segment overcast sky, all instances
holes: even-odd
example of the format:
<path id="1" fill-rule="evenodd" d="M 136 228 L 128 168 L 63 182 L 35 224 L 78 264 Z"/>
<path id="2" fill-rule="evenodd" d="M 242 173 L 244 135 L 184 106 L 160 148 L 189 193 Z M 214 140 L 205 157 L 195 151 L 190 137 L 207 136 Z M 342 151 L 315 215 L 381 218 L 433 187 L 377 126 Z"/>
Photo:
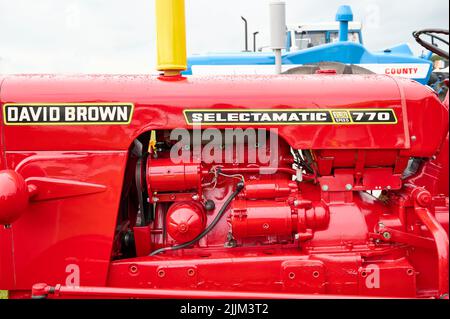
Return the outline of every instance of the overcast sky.
<path id="1" fill-rule="evenodd" d="M 154 0 L 0 0 L 0 73 L 150 73 L 155 66 L 155 31 Z M 351 4 L 356 21 L 363 22 L 365 43 L 370 50 L 380 50 L 393 45 L 404 42 L 414 43 L 410 32 L 419 29 L 429 27 L 448 28 L 449 20 L 449 0 L 287 0 L 287 24 L 333 21 L 338 6 L 342 4 Z M 250 32 L 259 31 L 258 46 L 268 45 L 268 6 L 269 0 L 186 0 L 188 54 L 218 51 L 235 51 L 242 50 L 244 45 L 241 14 L 248 19 Z M 415 52 L 420 52 L 418 47 L 414 45 Z"/>

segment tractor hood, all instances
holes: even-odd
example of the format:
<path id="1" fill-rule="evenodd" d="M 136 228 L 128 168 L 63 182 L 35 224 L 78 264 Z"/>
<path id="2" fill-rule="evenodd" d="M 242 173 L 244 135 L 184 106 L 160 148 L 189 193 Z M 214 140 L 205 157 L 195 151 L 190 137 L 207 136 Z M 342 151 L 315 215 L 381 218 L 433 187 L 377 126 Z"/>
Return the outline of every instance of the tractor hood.
<path id="1" fill-rule="evenodd" d="M 414 81 L 375 75 L 323 75 L 215 77 L 163 77 L 120 75 L 57 76 L 53 75 L 26 76 L 12 76 L 3 81 L 0 99 L 3 116 L 2 124 L 6 151 L 61 150 L 127 150 L 132 140 L 144 132 L 155 129 L 191 128 L 195 125 L 223 128 L 256 126 L 277 129 L 280 135 L 295 149 L 398 149 L 414 156 L 433 156 L 448 128 L 448 111 L 431 90 Z"/>

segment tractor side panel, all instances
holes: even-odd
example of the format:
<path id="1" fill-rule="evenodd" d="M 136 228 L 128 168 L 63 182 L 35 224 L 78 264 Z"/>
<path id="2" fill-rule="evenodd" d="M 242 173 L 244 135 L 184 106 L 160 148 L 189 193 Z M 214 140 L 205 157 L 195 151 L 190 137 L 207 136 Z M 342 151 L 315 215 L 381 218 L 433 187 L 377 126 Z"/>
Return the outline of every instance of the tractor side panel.
<path id="1" fill-rule="evenodd" d="M 56 152 L 38 151 L 25 153 L 8 152 L 8 167 L 15 169 L 26 178 L 32 178 L 31 182 L 46 190 L 32 200 L 28 210 L 10 229 L 0 228 L 0 253 L 1 251 L 0 268 L 3 274 L 11 274 L 11 276 L 1 276 L 0 285 L 8 289 L 29 289 L 33 282 L 45 280 L 54 284 L 62 283 L 89 285 L 105 285 L 111 252 L 125 165 L 128 152 L 111 151 L 101 152 L 90 151 L 78 152 Z M 58 184 L 52 184 L 57 178 Z M 10 266 L 15 264 L 14 271 Z"/>

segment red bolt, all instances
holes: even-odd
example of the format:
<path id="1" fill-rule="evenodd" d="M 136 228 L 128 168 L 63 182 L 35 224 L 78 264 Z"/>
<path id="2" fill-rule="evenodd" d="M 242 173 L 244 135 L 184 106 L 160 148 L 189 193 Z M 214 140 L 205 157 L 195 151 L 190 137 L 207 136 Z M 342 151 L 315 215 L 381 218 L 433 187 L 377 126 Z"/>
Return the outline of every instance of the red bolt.
<path id="1" fill-rule="evenodd" d="M 416 200 L 417 204 L 423 207 L 426 207 L 431 204 L 432 199 L 431 195 L 428 191 L 424 190 L 419 190 L 416 196 Z"/>
<path id="2" fill-rule="evenodd" d="M 129 269 L 131 273 L 136 274 L 138 271 L 138 267 L 135 265 L 131 265 Z"/>
<path id="3" fill-rule="evenodd" d="M 188 228 L 188 225 L 185 223 L 180 223 L 178 227 L 178 231 L 182 233 L 183 233 L 187 232 Z"/>
<path id="4" fill-rule="evenodd" d="M 188 276 L 190 276 L 191 277 L 195 275 L 195 270 L 192 268 L 188 269 L 188 273 L 187 271 Z"/>
<path id="5" fill-rule="evenodd" d="M 407 275 L 411 276 L 415 274 L 413 273 L 415 273 L 413 269 L 407 269 Z"/>

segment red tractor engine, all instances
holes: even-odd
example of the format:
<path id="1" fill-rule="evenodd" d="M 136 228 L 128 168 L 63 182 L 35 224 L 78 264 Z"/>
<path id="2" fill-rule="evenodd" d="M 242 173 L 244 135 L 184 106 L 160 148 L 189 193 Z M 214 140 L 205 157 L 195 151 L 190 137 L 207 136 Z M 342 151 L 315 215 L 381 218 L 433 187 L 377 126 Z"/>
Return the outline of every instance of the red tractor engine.
<path id="1" fill-rule="evenodd" d="M 158 219 L 162 220 L 161 225 L 165 224 L 168 236 L 160 236 L 159 241 L 151 243 L 156 246 L 174 245 L 192 240 L 205 230 L 208 217 L 213 220 L 214 211 L 223 206 L 236 185 L 236 180 L 242 183 L 240 192 L 230 204 L 230 211 L 222 222 L 221 234 L 228 228 L 226 243 L 223 236 L 206 236 L 205 246 L 229 247 L 283 243 L 292 243 L 300 238 L 304 240 L 312 238 L 312 230 L 326 229 L 329 219 L 328 207 L 319 200 L 304 199 L 297 183 L 291 177 L 297 174 L 312 181 L 312 176 L 303 174 L 302 170 L 293 168 L 294 158 L 287 143 L 281 140 L 277 147 L 278 161 L 283 165 L 275 167 L 256 165 L 251 166 L 245 161 L 238 165 L 234 164 L 206 165 L 202 163 L 194 164 L 174 164 L 170 158 L 147 159 L 147 178 L 148 194 L 153 194 L 150 198 L 150 202 L 155 204 Z M 240 148 L 248 153 L 257 150 L 258 141 L 236 145 L 235 150 Z M 239 162 L 236 151 L 231 159 L 232 164 Z M 219 149 L 225 153 L 225 145 L 220 145 Z M 156 232 L 164 234 L 164 226 Z M 183 148 L 192 149 L 191 145 L 182 145 Z M 225 158 L 225 154 L 219 154 L 219 158 Z M 272 170 L 274 174 L 266 174 Z M 164 144 L 171 144 L 167 140 Z M 167 210 L 167 203 L 171 204 Z M 164 157 L 164 153 L 158 155 Z"/>
<path id="2" fill-rule="evenodd" d="M 0 152 L 0 289 L 9 291 L 10 297 L 101 297 L 296 298 L 323 296 L 447 297 L 448 287 L 448 100 L 442 103 L 431 90 L 415 82 L 380 76 L 335 75 L 324 74 L 305 76 L 191 78 L 138 76 L 14 76 L 2 80 L 0 100 L 2 111 Z"/>

